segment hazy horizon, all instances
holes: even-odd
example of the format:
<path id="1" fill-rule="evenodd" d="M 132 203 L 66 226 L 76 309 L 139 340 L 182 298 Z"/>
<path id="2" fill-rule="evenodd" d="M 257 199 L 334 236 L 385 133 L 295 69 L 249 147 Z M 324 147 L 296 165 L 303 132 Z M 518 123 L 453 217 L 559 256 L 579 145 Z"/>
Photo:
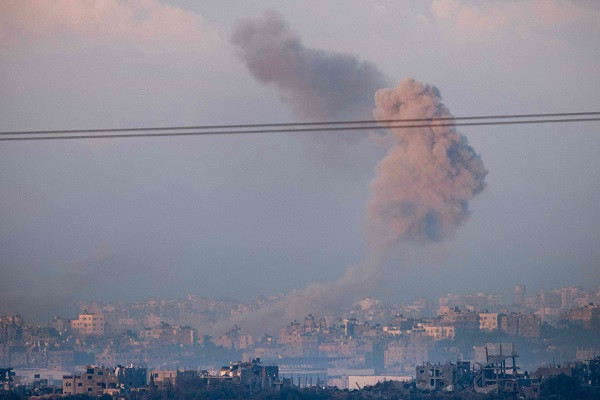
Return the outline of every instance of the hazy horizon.
<path id="1" fill-rule="evenodd" d="M 441 0 L 426 2 L 239 2 L 220 4 L 180 0 L 110 2 L 32 7 L 25 1 L 0 4 L 0 88 L 0 131 L 281 122 L 373 118 L 376 90 L 395 87 L 409 77 L 438 89 L 444 106 L 455 116 L 592 111 L 600 111 L 600 66 L 597 39 L 600 29 L 600 5 L 593 1 L 504 2 L 491 5 L 481 1 Z M 365 225 L 378 165 L 392 146 L 367 135 L 278 135 L 23 142 L 0 143 L 0 314 L 21 314 L 28 320 L 39 320 L 77 300 L 124 301 L 197 295 L 211 298 L 228 297 L 241 299 L 300 290 L 314 283 L 334 282 L 369 256 Z M 571 285 L 594 289 L 600 287 L 600 188 L 599 123 L 590 123 L 458 128 L 488 171 L 474 174 L 486 181 L 459 200 L 469 204 L 440 237 L 425 243 L 403 238 L 384 261 L 385 276 L 371 295 L 398 302 L 453 293 L 490 292 L 509 297 L 515 284 L 525 284 L 530 292 Z M 247 42 L 249 29 L 271 29 L 279 27 L 266 41 Z M 276 63 L 285 55 L 287 69 Z"/>

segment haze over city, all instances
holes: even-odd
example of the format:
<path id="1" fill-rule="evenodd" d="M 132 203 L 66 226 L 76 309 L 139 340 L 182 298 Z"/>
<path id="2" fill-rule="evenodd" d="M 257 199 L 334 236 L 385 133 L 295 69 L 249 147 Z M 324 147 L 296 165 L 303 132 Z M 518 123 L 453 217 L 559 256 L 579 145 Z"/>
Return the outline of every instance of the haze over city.
<path id="1" fill-rule="evenodd" d="M 523 282 L 530 291 L 573 285 L 595 290 L 600 284 L 600 211 L 598 122 L 567 124 L 462 127 L 432 131 L 462 178 L 432 190 L 417 162 L 402 164 L 416 174 L 388 175 L 380 160 L 409 159 L 402 147 L 416 137 L 397 132 L 315 133 L 15 142 L 0 142 L 0 314 L 20 314 L 30 321 L 44 321 L 79 300 L 114 302 L 192 295 L 241 299 L 297 291 L 287 300 L 298 305 L 306 295 L 327 294 L 330 305 L 371 296 L 395 302 L 482 291 L 511 296 L 514 284 Z M 592 1 L 483 2 L 448 0 L 425 2 L 275 2 L 107 1 L 90 3 L 7 1 L 0 4 L 1 131 L 84 129 L 519 114 L 600 111 L 599 5 Z M 423 99 L 415 109 L 397 111 L 393 101 Z M 409 218 L 386 205 L 407 201 L 410 192 Z M 405 183 L 393 192 L 391 181 Z M 444 164 L 431 169 L 446 172 Z"/>

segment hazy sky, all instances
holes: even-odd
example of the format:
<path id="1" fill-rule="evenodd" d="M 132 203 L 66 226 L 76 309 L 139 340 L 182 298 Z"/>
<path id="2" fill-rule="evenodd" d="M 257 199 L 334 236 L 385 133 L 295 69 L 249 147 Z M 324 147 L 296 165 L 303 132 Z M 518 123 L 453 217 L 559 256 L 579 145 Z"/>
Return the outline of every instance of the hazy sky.
<path id="1" fill-rule="evenodd" d="M 454 0 L 414 1 L 161 1 L 151 0 L 45 1 L 5 0 L 0 3 L 0 130 L 67 129 L 299 121 L 298 104 L 286 97 L 279 83 L 261 84 L 243 62 L 248 59 L 230 39 L 240 20 L 277 12 L 304 47 L 317 54 L 343 53 L 369 63 L 377 71 L 357 96 L 373 98 L 363 89 L 383 79 L 391 86 L 408 77 L 437 86 L 449 111 L 457 116 L 590 111 L 600 111 L 600 5 L 595 1 L 511 1 L 485 2 Z M 28 319 L 43 317 L 76 299 L 127 300 L 192 293 L 210 297 L 226 296 L 243 299 L 301 288 L 310 283 L 334 280 L 366 256 L 363 221 L 374 169 L 385 150 L 365 139 L 349 141 L 298 134 L 280 135 L 0 143 L 0 314 L 21 312 Z M 445 293 L 484 291 L 509 295 L 515 283 L 525 283 L 530 291 L 566 285 L 600 286 L 600 123 L 590 123 L 461 128 L 485 164 L 487 188 L 470 203 L 472 214 L 451 239 L 432 245 L 408 245 L 396 251 L 390 262 L 406 265 L 380 288 L 385 299 L 408 300 L 421 295 L 434 297 Z"/>

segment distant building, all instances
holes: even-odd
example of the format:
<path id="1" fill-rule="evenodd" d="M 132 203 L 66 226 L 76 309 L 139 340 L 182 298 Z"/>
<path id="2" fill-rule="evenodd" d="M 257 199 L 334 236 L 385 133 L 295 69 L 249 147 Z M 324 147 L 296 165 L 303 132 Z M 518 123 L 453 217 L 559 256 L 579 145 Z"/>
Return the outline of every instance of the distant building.
<path id="1" fill-rule="evenodd" d="M 119 385 L 122 389 L 129 390 L 135 388 L 140 388 L 146 386 L 147 380 L 147 369 L 145 368 L 131 366 L 125 367 L 119 365 L 115 369 L 115 374 L 119 383 Z"/>
<path id="2" fill-rule="evenodd" d="M 197 342 L 198 338 L 197 330 L 188 326 L 171 325 L 163 322 L 160 325 L 152 328 L 145 328 L 138 333 L 141 340 L 155 341 L 160 343 L 180 345 L 192 345 Z"/>
<path id="3" fill-rule="evenodd" d="M 500 315 L 500 329 L 504 332 L 512 336 L 516 336 L 518 332 L 518 318 L 517 314 L 513 313 L 508 315 L 504 314 Z"/>
<path id="4" fill-rule="evenodd" d="M 149 386 L 156 388 L 165 388 L 174 387 L 178 376 L 178 370 L 152 370 L 149 375 L 150 379 Z"/>
<path id="5" fill-rule="evenodd" d="M 117 352 L 109 348 L 108 348 L 103 351 L 94 355 L 94 363 L 95 365 L 106 366 L 115 365 L 116 363 L 117 356 Z"/>
<path id="6" fill-rule="evenodd" d="M 498 325 L 499 315 L 496 313 L 479 313 L 479 329 L 483 331 L 493 332 L 498 330 Z"/>
<path id="7" fill-rule="evenodd" d="M 449 362 L 444 364 L 428 364 L 420 365 L 416 367 L 416 384 L 417 388 L 423 390 L 436 391 L 440 390 L 449 391 L 453 391 L 469 387 L 472 381 L 470 369 L 470 362 L 459 361 L 456 363 Z"/>
<path id="8" fill-rule="evenodd" d="M 454 340 L 455 336 L 455 326 L 441 326 L 427 325 L 423 325 L 423 328 L 426 334 L 431 337 L 436 341 L 438 341 L 446 339 L 450 340 Z"/>
<path id="9" fill-rule="evenodd" d="M 118 390 L 118 381 L 112 369 L 87 366 L 84 374 L 80 374 L 64 375 L 62 383 L 63 394 L 67 395 L 86 394 L 92 396 L 99 396 L 105 393 L 112 393 Z"/>
<path id="10" fill-rule="evenodd" d="M 540 338 L 541 320 L 541 316 L 537 314 L 521 314 L 518 318 L 518 334 L 520 337 L 533 338 Z"/>
<path id="11" fill-rule="evenodd" d="M 235 326 L 234 328 L 217 338 L 211 340 L 216 345 L 228 349 L 244 350 L 250 348 L 253 343 L 253 337 L 250 335 L 245 335 L 241 334 L 241 328 Z"/>
<path id="12" fill-rule="evenodd" d="M 64 369 L 68 371 L 75 363 L 75 351 L 71 350 L 51 350 L 47 352 L 47 368 L 51 369 L 55 368 L 60 369 Z"/>
<path id="13" fill-rule="evenodd" d="M 388 368 L 396 366 L 402 366 L 407 369 L 414 369 L 415 366 L 423 364 L 429 361 L 430 353 L 433 348 L 433 339 L 424 333 L 413 333 L 409 335 L 403 335 L 398 339 L 389 343 L 387 347 L 384 351 L 384 367 Z"/>
<path id="14" fill-rule="evenodd" d="M 580 325 L 585 328 L 600 331 L 600 306 L 591 304 L 586 306 L 579 308 L 571 310 L 561 315 L 561 319 Z"/>
<path id="15" fill-rule="evenodd" d="M 367 297 L 353 304 L 363 310 L 368 310 L 372 308 L 377 307 L 380 305 L 380 301 L 374 299 L 370 297 Z"/>
<path id="16" fill-rule="evenodd" d="M 487 362 L 489 356 L 510 355 L 514 350 L 513 343 L 487 343 L 483 346 L 473 346 L 473 352 L 474 354 L 473 361 L 483 364 L 483 363 Z"/>
<path id="17" fill-rule="evenodd" d="M 64 318 L 59 316 L 55 316 L 52 320 L 50 324 L 54 328 L 59 332 L 63 333 L 64 332 L 68 332 L 71 328 L 71 320 L 67 318 Z"/>
<path id="18" fill-rule="evenodd" d="M 530 338 L 540 338 L 541 320 L 541 316 L 538 314 L 522 314 L 512 313 L 507 315 L 506 314 L 500 315 L 500 329 L 509 335 Z"/>
<path id="19" fill-rule="evenodd" d="M 219 373 L 219 377 L 211 379 L 231 379 L 233 382 L 241 384 L 246 390 L 261 389 L 277 389 L 281 387 L 281 382 L 279 379 L 279 366 L 265 366 L 261 365 L 260 359 L 255 359 L 249 362 L 239 362 L 231 363 L 229 367 L 222 367 Z"/>
<path id="20" fill-rule="evenodd" d="M 517 373 L 519 368 L 516 365 L 516 353 L 509 355 L 488 355 L 486 362 L 480 364 L 476 371 L 472 386 L 476 393 L 504 393 L 512 396 L 517 399 L 522 387 L 530 381 L 527 375 Z"/>
<path id="21" fill-rule="evenodd" d="M 526 289 L 525 285 L 516 285 L 514 288 L 515 303 L 520 306 L 525 306 Z"/>
<path id="22" fill-rule="evenodd" d="M 562 298 L 561 293 L 555 290 L 549 292 L 542 289 L 541 298 L 541 308 L 555 308 L 560 309 L 562 306 Z"/>
<path id="23" fill-rule="evenodd" d="M 597 357 L 600 357 L 600 348 L 579 348 L 579 346 L 576 350 L 576 360 L 579 361 L 585 361 L 593 359 Z"/>
<path id="24" fill-rule="evenodd" d="M 149 315 L 146 319 L 147 323 L 147 326 L 151 328 L 155 327 L 159 327 L 161 324 L 162 320 L 160 316 L 153 315 Z"/>
<path id="25" fill-rule="evenodd" d="M 561 308 L 565 310 L 567 309 L 580 307 L 588 304 L 588 298 L 587 294 L 579 288 L 575 287 L 564 287 L 556 291 L 560 294 L 561 302 Z M 583 304 L 580 303 L 583 302 Z"/>
<path id="26" fill-rule="evenodd" d="M 457 307 L 453 308 L 445 307 L 441 307 L 438 313 L 438 317 L 441 325 L 448 326 L 455 326 L 456 331 L 469 332 L 479 331 L 479 315 L 477 312 L 466 310 L 462 310 Z"/>
<path id="27" fill-rule="evenodd" d="M 83 313 L 79 315 L 78 319 L 71 321 L 71 329 L 75 332 L 82 335 L 88 335 L 103 336 L 105 332 L 104 318 L 103 314 L 95 313 Z"/>

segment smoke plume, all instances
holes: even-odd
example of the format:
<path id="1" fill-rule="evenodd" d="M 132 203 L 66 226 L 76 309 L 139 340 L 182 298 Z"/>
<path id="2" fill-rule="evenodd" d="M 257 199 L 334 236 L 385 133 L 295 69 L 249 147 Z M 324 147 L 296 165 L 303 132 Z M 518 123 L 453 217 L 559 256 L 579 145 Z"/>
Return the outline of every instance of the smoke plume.
<path id="1" fill-rule="evenodd" d="M 298 117 L 317 120 L 343 118 L 351 118 L 355 119 L 370 118 L 371 112 L 372 95 L 378 89 L 385 86 L 386 82 L 382 73 L 374 64 L 362 61 L 352 55 L 307 48 L 302 43 L 300 39 L 288 26 L 282 16 L 274 12 L 269 12 L 257 19 L 239 21 L 230 40 L 238 47 L 241 58 L 254 77 L 261 83 L 274 85 L 279 91 L 281 100 L 289 105 Z"/>
<path id="2" fill-rule="evenodd" d="M 361 265 L 349 268 L 336 282 L 314 283 L 309 285 L 302 289 L 293 290 L 275 303 L 259 310 L 234 317 L 230 319 L 219 321 L 208 330 L 212 334 L 221 334 L 236 324 L 246 331 L 256 335 L 261 335 L 266 332 L 274 333 L 289 322 L 312 313 L 318 315 L 337 310 L 342 306 L 350 303 L 373 292 L 380 281 L 383 261 L 379 257 L 383 255 L 372 253 L 368 259 Z"/>
<path id="3" fill-rule="evenodd" d="M 450 237 L 459 225 L 465 221 L 469 214 L 468 202 L 485 187 L 485 177 L 487 173 L 480 158 L 467 143 L 467 139 L 452 127 L 440 126 L 434 122 L 431 127 L 424 128 L 392 129 L 393 144 L 386 156 L 377 164 L 376 175 L 371 184 L 371 196 L 365 221 L 368 240 L 373 250 L 390 247 L 404 241 L 438 241 Z M 423 119 L 452 117 L 447 108 L 443 105 L 437 88 L 408 79 L 401 82 L 394 88 L 382 89 L 376 92 L 374 116 L 376 120 L 403 119 Z"/>
<path id="4" fill-rule="evenodd" d="M 359 266 L 351 268 L 336 282 L 311 284 L 303 289 L 292 291 L 276 304 L 232 321 L 252 332 L 262 333 L 307 314 L 336 310 L 341 306 L 372 293 L 388 274 L 401 272 L 402 266 L 396 266 L 396 271 L 389 271 L 386 266 L 386 258 L 392 249 L 404 243 L 434 243 L 450 237 L 469 216 L 469 201 L 485 187 L 486 170 L 479 156 L 467 143 L 467 139 L 454 128 L 434 122 L 427 128 L 391 129 L 388 152 L 377 165 L 375 177 L 371 183 L 371 195 L 365 216 L 364 229 L 368 244 L 368 259 Z M 273 82 L 288 96 L 284 99 L 301 115 L 339 116 L 350 110 L 370 108 L 375 119 L 379 121 L 394 119 L 427 119 L 452 117 L 436 88 L 410 79 L 400 82 L 396 87 L 372 90 L 368 100 L 362 97 L 362 91 L 371 88 L 380 80 L 381 74 L 372 64 L 359 63 L 352 56 L 341 56 L 304 48 L 297 37 L 291 33 L 279 16 L 270 14 L 255 22 L 247 21 L 239 25 L 233 40 L 242 47 L 246 64 L 255 77 L 262 82 Z M 375 108 L 371 105 L 374 92 Z"/>

